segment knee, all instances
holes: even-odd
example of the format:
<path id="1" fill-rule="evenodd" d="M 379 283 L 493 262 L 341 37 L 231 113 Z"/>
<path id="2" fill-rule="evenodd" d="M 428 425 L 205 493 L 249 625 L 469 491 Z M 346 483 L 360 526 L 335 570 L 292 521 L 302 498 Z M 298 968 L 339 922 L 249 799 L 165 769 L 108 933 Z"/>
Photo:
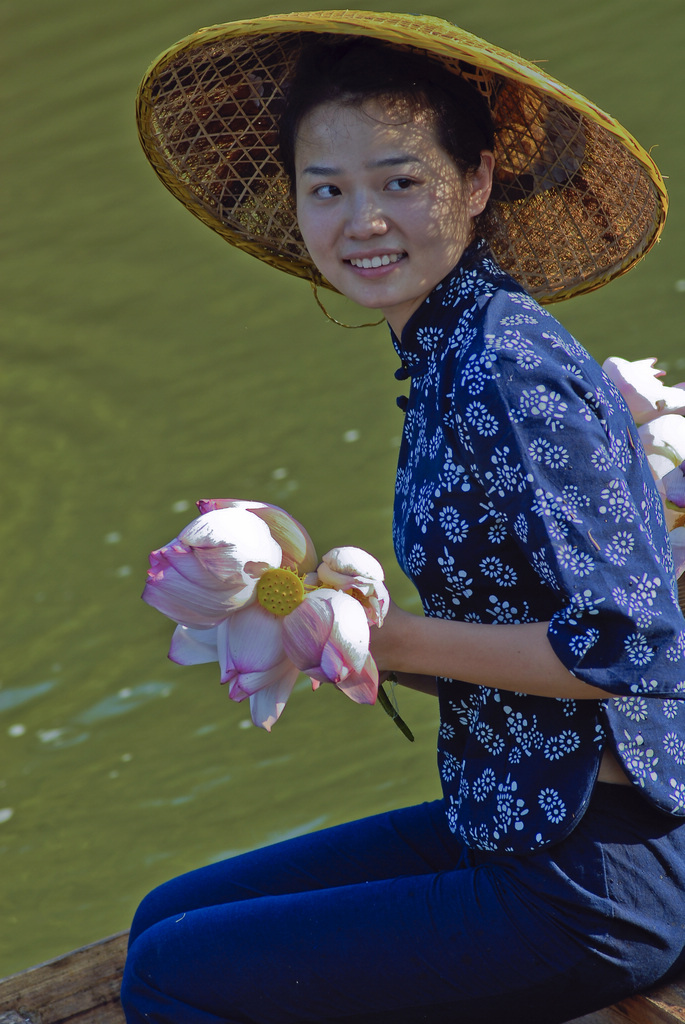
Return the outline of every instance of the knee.
<path id="1" fill-rule="evenodd" d="M 171 882 L 167 882 L 154 889 L 144 897 L 137 909 L 130 929 L 129 948 L 142 933 L 154 925 L 174 915 L 178 911 L 177 902 L 173 897 Z"/>
<path id="2" fill-rule="evenodd" d="M 219 979 L 220 996 L 217 996 L 214 974 L 203 969 L 206 960 L 190 932 L 182 927 L 175 917 L 149 927 L 130 944 L 123 975 L 120 993 L 121 1004 L 127 1024 L 148 1024 L 152 1021 L 184 1024 L 229 1024 L 228 1012 L 223 1011 L 227 981 L 223 975 Z M 222 1007 L 218 1016 L 217 1007 Z"/>
<path id="3" fill-rule="evenodd" d="M 127 1024 L 149 1024 L 150 1020 L 186 1020 L 179 1010 L 186 1005 L 178 1001 L 175 993 L 180 980 L 184 978 L 187 969 L 186 956 L 181 944 L 176 942 L 167 920 L 158 924 L 152 924 L 138 936 L 130 941 L 121 985 L 121 1003 L 126 1016 Z M 163 1008 L 165 1016 L 158 1016 Z"/>
<path id="4" fill-rule="evenodd" d="M 150 952 L 154 953 L 154 945 L 149 942 L 149 936 L 143 935 L 130 942 L 122 981 L 120 997 L 127 1024 L 140 1024 L 149 1019 L 147 1012 L 151 1002 L 155 1002 L 154 983 L 154 965 L 150 962 Z"/>

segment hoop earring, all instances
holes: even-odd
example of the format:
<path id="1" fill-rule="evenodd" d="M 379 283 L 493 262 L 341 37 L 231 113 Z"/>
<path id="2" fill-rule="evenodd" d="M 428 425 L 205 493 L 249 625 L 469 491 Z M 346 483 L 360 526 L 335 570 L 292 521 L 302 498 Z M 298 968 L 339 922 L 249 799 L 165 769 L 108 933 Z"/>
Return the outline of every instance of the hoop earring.
<path id="1" fill-rule="evenodd" d="M 357 329 L 377 326 L 385 322 L 385 317 L 376 322 L 370 322 L 357 325 L 349 325 L 338 320 L 328 313 L 318 295 L 318 290 L 315 281 L 309 280 L 314 294 L 315 301 L 328 320 L 339 326 L 349 329 Z"/>

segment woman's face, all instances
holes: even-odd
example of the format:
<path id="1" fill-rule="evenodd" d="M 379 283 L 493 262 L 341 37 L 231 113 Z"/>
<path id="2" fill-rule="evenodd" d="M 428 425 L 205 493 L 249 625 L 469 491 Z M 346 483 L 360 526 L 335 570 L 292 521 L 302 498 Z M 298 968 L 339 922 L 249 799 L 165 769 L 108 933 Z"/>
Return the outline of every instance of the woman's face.
<path id="1" fill-rule="evenodd" d="M 430 111 L 414 110 L 404 101 L 379 98 L 367 101 L 360 107 L 328 102 L 313 109 L 301 122 L 295 145 L 297 212 L 300 229 L 315 266 L 340 292 L 366 307 L 380 309 L 398 336 L 411 315 L 443 277 L 455 266 L 473 235 L 473 218 L 485 208 L 491 188 L 493 155 L 484 151 L 476 174 L 465 178 L 439 143 Z"/>

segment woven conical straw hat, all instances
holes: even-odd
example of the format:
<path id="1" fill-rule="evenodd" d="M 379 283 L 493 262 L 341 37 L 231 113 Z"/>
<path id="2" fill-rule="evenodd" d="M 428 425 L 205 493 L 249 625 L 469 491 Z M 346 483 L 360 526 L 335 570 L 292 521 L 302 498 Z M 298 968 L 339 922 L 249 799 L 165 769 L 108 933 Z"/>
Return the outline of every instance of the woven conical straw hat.
<path id="1" fill-rule="evenodd" d="M 277 15 L 204 28 L 174 45 L 154 62 L 141 84 L 136 105 L 139 133 L 146 156 L 163 183 L 193 214 L 235 246 L 277 268 L 331 288 L 312 263 L 299 232 L 288 180 L 278 152 L 278 123 L 283 104 L 283 88 L 298 57 L 304 32 L 370 36 L 426 55 L 472 83 L 488 98 L 496 128 L 492 248 L 501 265 L 542 302 L 551 302 L 596 289 L 631 268 L 658 239 L 667 212 L 667 195 L 660 172 L 647 152 L 612 117 L 532 64 L 436 17 L 343 10 Z"/>

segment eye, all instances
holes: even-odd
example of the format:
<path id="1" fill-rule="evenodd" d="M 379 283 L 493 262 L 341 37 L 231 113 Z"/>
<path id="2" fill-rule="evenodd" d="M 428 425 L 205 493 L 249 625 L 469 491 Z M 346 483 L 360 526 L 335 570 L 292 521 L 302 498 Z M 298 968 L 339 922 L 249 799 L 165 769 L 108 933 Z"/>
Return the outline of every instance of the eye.
<path id="1" fill-rule="evenodd" d="M 388 190 L 395 191 L 399 191 L 406 190 L 416 185 L 416 181 L 412 178 L 401 176 L 403 177 L 398 177 L 389 181 L 386 187 Z"/>
<path id="2" fill-rule="evenodd" d="M 327 199 L 341 194 L 341 190 L 337 186 L 330 184 L 324 184 L 318 186 L 312 190 L 312 194 L 321 199 Z"/>

